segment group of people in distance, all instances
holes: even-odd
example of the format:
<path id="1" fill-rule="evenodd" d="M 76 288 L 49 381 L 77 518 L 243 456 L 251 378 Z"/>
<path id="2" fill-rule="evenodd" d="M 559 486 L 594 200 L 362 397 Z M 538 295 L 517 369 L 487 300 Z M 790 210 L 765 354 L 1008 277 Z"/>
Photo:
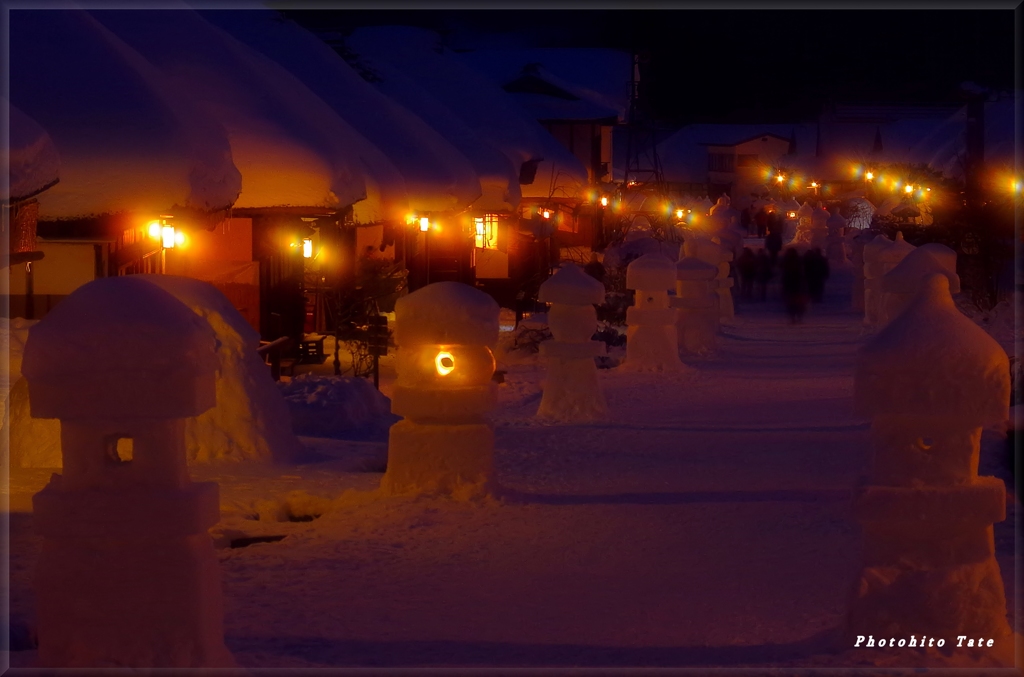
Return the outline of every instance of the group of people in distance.
<path id="1" fill-rule="evenodd" d="M 739 279 L 740 297 L 745 300 L 767 301 L 767 285 L 773 277 L 777 265 L 780 272 L 782 299 L 792 322 L 797 323 L 801 321 L 809 302 L 820 302 L 823 298 L 825 282 L 829 275 L 829 263 L 820 248 L 810 249 L 802 255 L 794 248 L 789 248 L 780 256 L 783 245 L 782 240 L 783 218 L 778 211 L 767 212 L 763 207 L 751 216 L 752 209 L 748 207 L 741 214 L 741 224 L 752 234 L 752 226 L 756 228 L 757 237 L 764 237 L 764 247 L 755 252 L 749 247 L 745 247 L 735 261 L 735 270 Z"/>

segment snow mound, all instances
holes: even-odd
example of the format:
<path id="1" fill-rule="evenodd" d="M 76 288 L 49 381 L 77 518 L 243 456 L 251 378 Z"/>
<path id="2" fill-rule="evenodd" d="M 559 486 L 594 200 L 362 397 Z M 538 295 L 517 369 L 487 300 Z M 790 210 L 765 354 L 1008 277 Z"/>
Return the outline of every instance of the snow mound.
<path id="1" fill-rule="evenodd" d="M 397 345 L 402 346 L 421 344 L 477 345 L 495 346 L 498 339 L 498 326 L 499 306 L 489 295 L 463 283 L 445 281 L 430 284 L 397 300 L 395 307 L 396 316 L 394 338 Z"/>
<path id="2" fill-rule="evenodd" d="M 293 460 L 302 452 L 302 446 L 292 430 L 288 409 L 266 365 L 256 351 L 259 345 L 259 335 L 221 292 L 209 283 L 189 278 L 164 275 L 145 275 L 138 277 L 168 292 L 209 324 L 217 338 L 216 406 L 197 417 L 188 419 L 186 423 L 186 439 L 189 463 L 204 463 L 218 461 L 263 461 L 286 462 Z"/>
<path id="3" fill-rule="evenodd" d="M 313 374 L 303 374 L 280 386 L 281 392 L 291 413 L 292 426 L 295 433 L 303 436 L 342 439 L 361 439 L 378 435 L 400 418 L 391 413 L 391 400 L 382 394 L 366 379 L 322 376 Z"/>
<path id="4" fill-rule="evenodd" d="M 605 288 L 603 284 L 586 273 L 576 265 L 571 263 L 562 266 L 559 270 L 540 286 L 538 300 L 542 302 L 549 303 L 572 305 L 581 305 L 602 304 L 605 299 Z"/>
<path id="5" fill-rule="evenodd" d="M 968 421 L 975 425 L 1000 424 L 1007 419 L 1010 396 L 1009 361 L 1006 353 L 992 337 L 957 310 L 949 291 L 949 282 L 943 275 L 934 275 L 927 280 L 921 291 L 906 310 L 860 350 L 856 369 L 855 398 L 859 413 L 867 416 L 892 415 L 940 417 Z"/>
<path id="6" fill-rule="evenodd" d="M 21 377 L 14 384 L 6 401 L 2 435 L 9 431 L 10 468 L 62 468 L 61 441 L 61 423 L 55 419 L 31 418 L 28 381 Z"/>

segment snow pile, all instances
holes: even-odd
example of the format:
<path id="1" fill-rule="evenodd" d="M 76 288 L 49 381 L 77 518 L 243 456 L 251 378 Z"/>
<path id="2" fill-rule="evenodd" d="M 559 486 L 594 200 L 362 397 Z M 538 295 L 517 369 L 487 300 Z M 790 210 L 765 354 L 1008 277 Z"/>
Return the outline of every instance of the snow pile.
<path id="1" fill-rule="evenodd" d="M 144 275 L 139 277 L 170 293 L 208 323 L 217 336 L 217 375 L 216 380 L 217 402 L 215 407 L 186 423 L 188 458 L 191 463 L 205 463 L 219 461 L 264 461 L 287 462 L 295 459 L 302 451 L 301 444 L 292 432 L 288 409 L 271 376 L 268 368 L 256 351 L 259 345 L 259 335 L 224 295 L 211 284 L 189 278 L 164 275 Z"/>
<path id="2" fill-rule="evenodd" d="M 4 402 L 4 415 L 0 435 L 8 435 L 10 468 L 40 467 L 47 468 L 59 468 L 61 464 L 60 425 L 58 420 L 32 418 L 30 414 L 28 384 L 20 372 L 24 348 L 31 328 L 39 320 L 12 319 L 2 318 L 0 328 L 0 357 L 6 352 L 10 356 L 6 362 L 0 362 L 0 395 Z"/>
<path id="3" fill-rule="evenodd" d="M 1024 341 L 1024 327 L 1017 328 L 1015 315 L 1016 295 L 1001 301 L 989 310 L 983 311 L 973 304 L 966 295 L 955 296 L 955 301 L 959 310 L 983 329 L 999 343 L 1008 354 L 1015 354 L 1015 345 Z"/>
<path id="4" fill-rule="evenodd" d="M 52 139 L 46 131 L 16 107 L 10 104 L 0 96 L 0 105 L 8 105 L 10 131 L 9 146 L 0 150 L 0 162 L 9 165 L 9 191 L 0 196 L 5 200 L 16 201 L 29 198 L 54 185 L 59 180 L 60 161 Z M 6 152 L 10 152 L 6 158 L 2 155 Z"/>
<path id="5" fill-rule="evenodd" d="M 42 9 L 21 11 L 10 17 L 10 101 L 48 133 L 60 157 L 60 183 L 40 195 L 40 218 L 72 218 L 127 211 L 159 214 L 175 207 L 215 210 L 229 207 L 239 195 L 241 181 L 224 128 L 189 105 L 186 97 L 176 96 L 166 80 L 153 66 L 83 11 L 72 9 L 53 11 Z"/>
<path id="6" fill-rule="evenodd" d="M 391 400 L 381 393 L 366 379 L 322 376 L 314 374 L 301 374 L 287 383 L 282 383 L 280 388 L 291 414 L 292 428 L 297 435 L 312 437 L 343 439 L 363 439 L 380 435 L 399 418 L 391 413 Z"/>

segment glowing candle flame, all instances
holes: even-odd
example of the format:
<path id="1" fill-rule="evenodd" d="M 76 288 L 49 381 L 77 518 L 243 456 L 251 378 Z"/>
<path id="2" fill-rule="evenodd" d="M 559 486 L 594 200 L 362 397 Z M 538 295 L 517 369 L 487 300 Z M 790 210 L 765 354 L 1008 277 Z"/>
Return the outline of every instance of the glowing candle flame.
<path id="1" fill-rule="evenodd" d="M 607 206 L 608 204 L 608 198 L 603 196 L 600 201 L 602 206 Z"/>
<path id="2" fill-rule="evenodd" d="M 454 357 L 449 351 L 440 351 L 436 356 L 434 361 L 436 370 L 440 376 L 445 376 L 451 373 L 454 369 Z"/>

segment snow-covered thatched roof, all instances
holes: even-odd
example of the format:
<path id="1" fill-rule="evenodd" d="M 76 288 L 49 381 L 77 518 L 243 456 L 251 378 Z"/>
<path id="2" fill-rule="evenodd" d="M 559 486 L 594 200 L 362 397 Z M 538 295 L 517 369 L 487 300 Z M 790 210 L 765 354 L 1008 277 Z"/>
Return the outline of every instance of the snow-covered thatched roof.
<path id="1" fill-rule="evenodd" d="M 243 176 L 242 192 L 235 206 L 239 208 L 299 207 L 316 208 L 340 208 L 355 203 L 357 222 L 404 218 L 408 208 L 404 178 L 388 158 L 282 66 L 245 45 L 190 10 L 98 10 L 91 13 L 164 72 L 177 96 L 193 101 L 224 124 L 230 138 L 232 155 Z"/>
<path id="2" fill-rule="evenodd" d="M 0 193 L 0 199 L 14 201 L 27 199 L 56 184 L 59 178 L 59 158 L 52 140 L 48 133 L 33 120 L 1 97 L 0 104 L 8 107 L 10 132 L 9 139 L 9 146 L 1 151 L 7 153 L 7 157 L 0 156 L 0 162 L 6 162 L 9 168 L 9 187 L 5 187 L 7 192 Z"/>
<path id="3" fill-rule="evenodd" d="M 503 91 L 484 75 L 440 47 L 438 35 L 428 30 L 410 27 L 390 26 L 358 28 L 346 41 L 346 47 L 357 54 L 370 68 L 385 70 L 388 66 L 404 74 L 414 83 L 438 100 L 471 129 L 505 154 L 512 162 L 517 172 L 530 163 L 538 163 L 533 180 L 521 186 L 524 196 L 573 195 L 587 183 L 587 171 L 579 160 L 563 147 L 522 109 L 509 94 Z M 522 179 L 529 178 L 527 170 Z"/>
<path id="4" fill-rule="evenodd" d="M 146 60 L 82 10 L 21 10 L 10 14 L 10 102 L 47 132 L 60 158 L 60 182 L 39 196 L 40 219 L 83 218 L 122 212 L 158 214 L 176 207 L 210 212 L 231 206 L 240 192 L 240 179 L 224 129 L 174 94 L 165 79 Z"/>
<path id="5" fill-rule="evenodd" d="M 297 24 L 281 17 L 276 12 L 259 10 L 201 11 L 201 16 L 229 33 L 236 38 L 282 65 L 388 157 L 398 168 L 404 178 L 411 209 L 415 211 L 461 210 L 481 196 L 480 182 L 471 162 L 456 148 L 422 120 L 364 80 L 345 60 L 323 41 Z"/>

